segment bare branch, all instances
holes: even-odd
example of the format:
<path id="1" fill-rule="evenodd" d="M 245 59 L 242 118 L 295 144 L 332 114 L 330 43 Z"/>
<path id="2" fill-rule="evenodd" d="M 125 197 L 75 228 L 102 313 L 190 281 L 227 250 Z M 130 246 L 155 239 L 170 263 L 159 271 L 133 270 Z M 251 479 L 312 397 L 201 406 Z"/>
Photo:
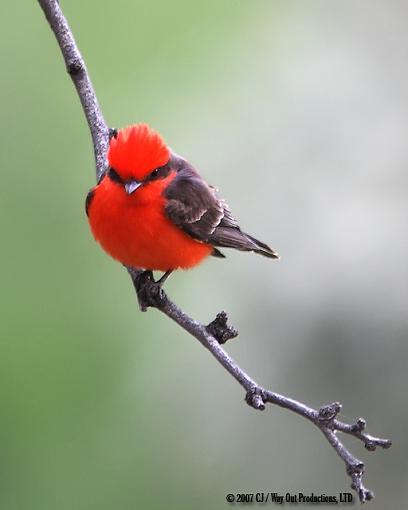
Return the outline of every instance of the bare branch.
<path id="1" fill-rule="evenodd" d="M 109 141 L 108 134 L 108 129 L 100 108 L 98 101 L 83 58 L 77 46 L 70 28 L 57 0 L 38 0 L 53 31 L 60 47 L 65 62 L 66 68 L 71 77 L 79 96 L 91 133 L 93 144 L 96 166 L 96 172 L 97 180 L 99 180 L 106 167 L 106 155 Z"/>
<path id="2" fill-rule="evenodd" d="M 241 369 L 220 345 L 238 334 L 236 330 L 227 324 L 227 315 L 222 311 L 210 324 L 204 326 L 188 316 L 170 300 L 161 288 L 152 282 L 148 283 L 144 289 L 148 304 L 141 305 L 143 310 L 148 306 L 154 307 L 169 317 L 198 340 L 239 383 L 246 391 L 245 401 L 256 410 L 264 410 L 267 403 L 274 404 L 291 411 L 312 422 L 324 435 L 329 443 L 346 465 L 346 470 L 352 481 L 351 487 L 356 491 L 362 503 L 373 498 L 373 493 L 364 487 L 362 480 L 364 469 L 364 463 L 354 456 L 337 437 L 336 432 L 342 432 L 361 440 L 369 451 L 374 451 L 377 447 L 390 448 L 391 440 L 374 437 L 365 432 L 365 420 L 360 418 L 350 425 L 340 421 L 337 417 L 342 406 L 337 402 L 323 406 L 317 410 L 295 400 L 267 390 L 259 385 Z M 76 87 L 91 132 L 95 155 L 97 180 L 101 177 L 106 167 L 106 153 L 108 145 L 108 129 L 102 114 L 83 59 L 75 42 L 74 38 L 57 0 L 38 0 L 57 39 L 69 73 Z M 143 271 L 139 269 L 127 268 L 137 291 Z M 141 304 L 140 296 L 138 292 L 139 302 Z"/>

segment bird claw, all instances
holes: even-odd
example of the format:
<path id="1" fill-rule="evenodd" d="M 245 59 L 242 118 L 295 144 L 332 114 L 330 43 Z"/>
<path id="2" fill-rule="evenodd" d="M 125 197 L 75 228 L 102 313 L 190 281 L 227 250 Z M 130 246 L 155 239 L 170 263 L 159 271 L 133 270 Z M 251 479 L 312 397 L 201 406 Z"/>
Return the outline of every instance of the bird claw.
<path id="1" fill-rule="evenodd" d="M 153 277 L 152 271 L 148 270 L 131 275 L 138 299 L 140 310 L 144 312 L 149 307 L 159 307 L 163 302 L 165 295 L 162 286 L 163 281 L 160 280 L 156 282 Z"/>

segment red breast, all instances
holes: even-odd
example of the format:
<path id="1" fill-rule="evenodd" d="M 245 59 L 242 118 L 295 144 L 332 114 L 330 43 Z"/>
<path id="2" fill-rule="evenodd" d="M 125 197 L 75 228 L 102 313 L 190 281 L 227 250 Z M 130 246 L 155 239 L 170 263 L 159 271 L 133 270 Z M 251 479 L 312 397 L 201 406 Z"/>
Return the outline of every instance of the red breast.
<path id="1" fill-rule="evenodd" d="M 162 192 L 175 176 L 174 172 L 163 179 L 152 182 L 142 187 L 131 195 L 127 194 L 123 187 L 114 182 L 107 176 L 94 188 L 88 212 L 91 229 L 96 240 L 100 243 L 104 250 L 114 258 L 126 265 L 148 269 L 164 271 L 180 268 L 186 269 L 195 266 L 212 253 L 214 247 L 193 239 L 176 226 L 166 217 L 164 209 L 165 199 Z"/>

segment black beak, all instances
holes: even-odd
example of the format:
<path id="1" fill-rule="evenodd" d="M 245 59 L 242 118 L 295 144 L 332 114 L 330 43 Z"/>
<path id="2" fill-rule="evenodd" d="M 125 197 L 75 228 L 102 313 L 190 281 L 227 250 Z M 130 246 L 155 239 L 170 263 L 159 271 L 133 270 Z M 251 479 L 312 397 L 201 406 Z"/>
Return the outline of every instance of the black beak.
<path id="1" fill-rule="evenodd" d="M 131 194 L 139 188 L 142 184 L 142 182 L 134 180 L 125 183 L 125 188 L 126 192 L 130 195 Z"/>

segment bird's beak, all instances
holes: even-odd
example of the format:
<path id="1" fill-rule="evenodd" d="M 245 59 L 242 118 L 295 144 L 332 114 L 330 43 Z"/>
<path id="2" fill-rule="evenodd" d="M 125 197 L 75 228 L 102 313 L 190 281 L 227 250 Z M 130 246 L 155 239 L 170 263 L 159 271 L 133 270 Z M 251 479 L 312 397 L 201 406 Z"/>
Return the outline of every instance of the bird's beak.
<path id="1" fill-rule="evenodd" d="M 125 183 L 125 188 L 126 192 L 130 195 L 131 194 L 139 188 L 142 184 L 142 182 L 134 180 L 128 181 L 130 182 Z"/>

